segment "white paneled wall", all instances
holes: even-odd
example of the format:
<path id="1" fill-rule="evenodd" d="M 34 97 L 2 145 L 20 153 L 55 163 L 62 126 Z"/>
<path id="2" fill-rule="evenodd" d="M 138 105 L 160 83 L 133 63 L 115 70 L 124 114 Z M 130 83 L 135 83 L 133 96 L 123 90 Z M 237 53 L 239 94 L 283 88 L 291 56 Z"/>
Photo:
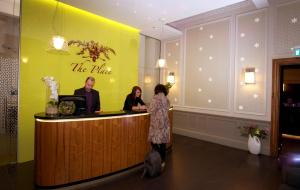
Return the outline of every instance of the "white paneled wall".
<path id="1" fill-rule="evenodd" d="M 236 81 L 235 88 L 235 102 L 234 111 L 236 112 L 248 114 L 265 115 L 266 113 L 266 96 L 267 54 L 267 21 L 266 10 L 257 11 L 237 16 L 236 35 L 236 41 L 235 72 Z M 244 75 L 246 68 L 255 68 L 255 84 L 245 84 L 244 79 Z"/>
<path id="2" fill-rule="evenodd" d="M 277 15 L 275 21 L 276 21 L 276 25 L 275 29 L 276 33 L 275 38 L 275 44 L 274 53 L 277 55 L 283 55 L 292 54 L 293 50 L 291 49 L 295 46 L 300 45 L 300 1 L 296 1 L 294 2 L 285 4 L 281 4 L 276 7 L 277 12 L 276 10 Z"/>
<path id="3" fill-rule="evenodd" d="M 172 62 L 179 57 L 183 58 L 179 62 L 178 70 L 179 75 L 176 74 L 176 80 L 180 81 L 175 93 L 170 96 L 172 100 L 176 96 L 178 103 L 173 102 L 177 110 L 251 119 L 269 121 L 271 120 L 271 107 L 272 59 L 277 58 L 293 57 L 293 47 L 300 45 L 300 0 L 272 0 L 269 7 L 258 10 L 254 7 L 241 7 L 226 13 L 219 10 L 214 14 L 212 13 L 204 15 L 198 19 L 192 18 L 188 23 L 189 28 L 184 28 L 184 24 L 181 24 L 184 35 L 181 37 L 172 41 L 165 41 L 163 47 L 164 56 Z M 251 67 L 255 68 L 256 84 L 244 84 L 244 75 L 245 69 Z M 167 52 L 172 50 L 175 41 L 180 43 L 180 55 L 172 54 L 169 58 Z"/>
<path id="4" fill-rule="evenodd" d="M 169 91 L 169 93 L 168 97 L 172 105 L 179 105 L 177 104 L 181 101 L 180 90 L 181 85 L 180 70 L 181 65 L 182 67 L 181 54 L 181 49 L 182 45 L 180 41 L 181 40 L 173 40 L 165 43 L 164 44 L 164 56 L 166 60 L 167 64 L 167 68 L 165 73 L 166 77 L 170 72 L 173 72 L 175 76 L 175 83 Z"/>
<path id="5" fill-rule="evenodd" d="M 185 59 L 185 105 L 191 107 L 199 107 L 207 109 L 228 110 L 229 86 L 230 51 L 230 20 L 228 19 L 212 22 L 203 25 L 188 29 L 185 33 L 186 44 Z"/>
<path id="6" fill-rule="evenodd" d="M 141 35 L 140 40 L 139 61 L 139 85 L 142 89 L 142 97 L 145 103 L 149 103 L 151 100 L 154 94 L 154 90 L 155 86 L 159 83 L 159 71 L 157 67 L 156 69 L 156 62 L 159 58 L 160 56 L 160 41 L 156 39 Z"/>

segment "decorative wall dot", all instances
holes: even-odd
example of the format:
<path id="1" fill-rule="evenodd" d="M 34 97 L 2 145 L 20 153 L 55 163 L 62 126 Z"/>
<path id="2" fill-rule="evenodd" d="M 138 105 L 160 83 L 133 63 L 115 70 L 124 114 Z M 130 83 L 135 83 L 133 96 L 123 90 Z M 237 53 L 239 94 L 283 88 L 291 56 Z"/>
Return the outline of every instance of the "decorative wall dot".
<path id="1" fill-rule="evenodd" d="M 201 51 L 203 50 L 203 47 L 200 47 L 198 48 L 200 52 Z"/>
<path id="2" fill-rule="evenodd" d="M 178 61 L 175 61 L 176 66 L 178 63 Z"/>
<path id="3" fill-rule="evenodd" d="M 179 43 L 177 41 L 176 46 L 179 46 Z"/>
<path id="4" fill-rule="evenodd" d="M 245 108 L 241 105 L 239 105 L 238 108 L 239 110 L 243 110 Z"/>
<path id="5" fill-rule="evenodd" d="M 255 23 L 258 23 L 260 20 L 259 16 L 258 18 L 257 16 L 254 20 Z"/>
<path id="6" fill-rule="evenodd" d="M 253 94 L 253 98 L 257 99 L 258 98 L 258 94 Z"/>
<path id="7" fill-rule="evenodd" d="M 291 49 L 290 47 L 291 51 L 295 51 L 294 50 L 293 46 Z"/>
<path id="8" fill-rule="evenodd" d="M 245 33 L 241 33 L 240 36 L 242 38 L 246 37 L 245 36 Z"/>
<path id="9" fill-rule="evenodd" d="M 168 53 L 169 58 L 171 55 L 171 53 Z"/>
<path id="10" fill-rule="evenodd" d="M 197 69 L 201 72 L 202 71 L 202 67 L 200 67 Z"/>
<path id="11" fill-rule="evenodd" d="M 200 88 L 198 88 L 198 92 L 202 92 L 202 89 Z"/>
<path id="12" fill-rule="evenodd" d="M 244 57 L 240 57 L 240 61 L 243 61 L 241 62 L 245 61 L 245 58 Z"/>
<path id="13" fill-rule="evenodd" d="M 212 103 L 212 100 L 210 99 L 208 99 L 208 103 Z"/>
<path id="14" fill-rule="evenodd" d="M 205 29 L 201 26 L 200 28 L 199 26 L 199 30 L 203 31 L 201 30 Z"/>
<path id="15" fill-rule="evenodd" d="M 215 38 L 214 37 L 212 34 L 208 37 L 211 39 Z"/>
<path id="16" fill-rule="evenodd" d="M 208 79 L 209 82 L 212 82 L 213 79 L 210 77 Z"/>
<path id="17" fill-rule="evenodd" d="M 256 42 L 254 45 L 255 48 L 257 48 L 261 45 L 260 44 Z"/>
<path id="18" fill-rule="evenodd" d="M 211 56 L 209 56 L 209 60 L 212 60 L 214 58 Z"/>
<path id="19" fill-rule="evenodd" d="M 296 17 L 293 17 L 291 20 L 292 25 L 293 24 L 296 24 L 298 20 Z"/>

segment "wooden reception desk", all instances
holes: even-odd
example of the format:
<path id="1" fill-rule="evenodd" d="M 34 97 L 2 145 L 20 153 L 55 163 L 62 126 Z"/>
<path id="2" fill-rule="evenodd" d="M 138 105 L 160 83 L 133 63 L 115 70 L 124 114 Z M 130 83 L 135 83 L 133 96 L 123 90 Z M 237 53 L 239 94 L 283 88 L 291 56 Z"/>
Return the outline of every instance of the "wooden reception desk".
<path id="1" fill-rule="evenodd" d="M 36 185 L 46 187 L 63 185 L 108 175 L 136 166 L 142 163 L 147 152 L 149 151 L 150 145 L 147 140 L 150 118 L 148 113 L 107 112 L 95 115 L 75 116 L 64 116 L 50 117 L 43 114 L 35 114 L 35 181 Z M 172 127 L 172 111 L 169 112 L 170 119 Z"/>

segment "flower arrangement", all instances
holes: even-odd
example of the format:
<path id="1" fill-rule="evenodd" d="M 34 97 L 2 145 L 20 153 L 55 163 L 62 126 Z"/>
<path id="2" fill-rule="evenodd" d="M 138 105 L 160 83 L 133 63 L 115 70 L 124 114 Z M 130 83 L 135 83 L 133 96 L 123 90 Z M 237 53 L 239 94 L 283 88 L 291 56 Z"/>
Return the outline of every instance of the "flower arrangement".
<path id="1" fill-rule="evenodd" d="M 241 131 L 241 135 L 244 136 L 248 137 L 250 135 L 252 137 L 256 136 L 257 137 L 261 139 L 267 138 L 266 137 L 268 133 L 267 130 L 259 128 L 257 125 L 249 125 L 247 126 L 240 126 L 239 128 Z"/>
<path id="2" fill-rule="evenodd" d="M 70 46 L 74 45 L 78 47 L 81 47 L 81 50 L 76 54 L 78 55 L 82 55 L 82 58 L 89 58 L 94 62 L 96 62 L 97 59 L 101 59 L 102 61 L 106 61 L 106 59 L 110 60 L 109 53 L 113 53 L 115 56 L 116 54 L 115 50 L 109 47 L 101 45 L 101 44 L 92 40 L 87 42 L 78 40 L 72 40 L 68 42 L 68 46 Z M 104 58 L 100 58 L 101 54 L 103 54 Z M 88 55 L 85 54 L 88 53 Z"/>
<path id="3" fill-rule="evenodd" d="M 58 112 L 57 108 L 58 102 L 58 84 L 54 77 L 50 76 L 46 76 L 42 78 L 42 81 L 46 84 L 47 88 L 46 107 L 46 111 L 45 109 L 46 114 L 57 114 Z"/>

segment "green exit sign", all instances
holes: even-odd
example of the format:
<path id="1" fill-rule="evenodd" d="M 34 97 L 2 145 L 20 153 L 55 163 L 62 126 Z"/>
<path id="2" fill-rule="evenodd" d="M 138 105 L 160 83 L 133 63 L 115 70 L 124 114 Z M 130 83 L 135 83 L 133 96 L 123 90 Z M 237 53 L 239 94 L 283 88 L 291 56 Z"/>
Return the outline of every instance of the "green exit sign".
<path id="1" fill-rule="evenodd" d="M 295 55 L 298 56 L 300 56 L 300 49 L 296 49 L 295 51 Z"/>

